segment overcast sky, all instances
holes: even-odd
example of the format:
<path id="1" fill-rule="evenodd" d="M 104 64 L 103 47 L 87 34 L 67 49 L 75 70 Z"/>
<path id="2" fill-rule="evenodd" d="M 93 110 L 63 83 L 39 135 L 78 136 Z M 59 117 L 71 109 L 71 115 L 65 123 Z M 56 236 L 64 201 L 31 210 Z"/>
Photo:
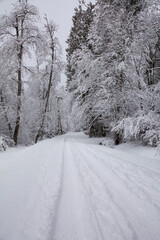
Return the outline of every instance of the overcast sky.
<path id="1" fill-rule="evenodd" d="M 74 13 L 74 8 L 79 5 L 78 4 L 78 0 L 29 0 L 29 4 L 30 3 L 38 7 L 39 10 L 42 17 L 45 14 L 47 14 L 48 18 L 53 20 L 59 28 L 58 29 L 58 35 L 63 51 L 63 59 L 65 59 L 65 54 L 66 44 L 65 42 L 69 34 L 70 29 L 72 24 L 72 17 Z M 9 12 L 12 7 L 12 3 L 16 3 L 16 0 L 0 0 L 0 13 L 1 15 L 7 12 Z M 91 2 L 96 2 L 93 0 L 91 0 Z M 87 3 L 90 0 L 86 0 Z"/>

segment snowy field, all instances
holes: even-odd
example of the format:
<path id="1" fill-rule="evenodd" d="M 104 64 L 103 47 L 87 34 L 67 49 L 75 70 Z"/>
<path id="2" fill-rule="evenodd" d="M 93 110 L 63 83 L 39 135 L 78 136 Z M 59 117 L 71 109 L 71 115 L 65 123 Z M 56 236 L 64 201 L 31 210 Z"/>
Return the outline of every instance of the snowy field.
<path id="1" fill-rule="evenodd" d="M 123 144 L 114 148 L 97 145 L 98 139 L 89 139 L 82 133 L 74 133 L 48 140 L 43 141 L 33 146 L 24 148 L 14 149 L 10 149 L 6 152 L 0 152 L 0 240 L 160 240 L 160 157 L 155 155 L 155 150 L 144 147 L 140 147 L 130 144 Z"/>

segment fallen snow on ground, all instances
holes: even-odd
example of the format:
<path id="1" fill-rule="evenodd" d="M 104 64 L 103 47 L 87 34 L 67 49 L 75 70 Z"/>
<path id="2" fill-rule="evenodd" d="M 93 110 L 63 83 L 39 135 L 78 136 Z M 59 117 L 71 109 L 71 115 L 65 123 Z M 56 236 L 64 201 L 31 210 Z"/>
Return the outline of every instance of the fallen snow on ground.
<path id="1" fill-rule="evenodd" d="M 106 146 L 101 146 L 97 145 L 98 139 L 88 139 L 83 133 L 72 133 L 49 140 L 43 141 L 31 147 L 16 149 L 11 149 L 6 152 L 0 153 L 0 240 L 112 240 L 160 240 L 160 158 L 156 156 L 153 149 L 125 144 L 119 146 L 114 149 Z"/>

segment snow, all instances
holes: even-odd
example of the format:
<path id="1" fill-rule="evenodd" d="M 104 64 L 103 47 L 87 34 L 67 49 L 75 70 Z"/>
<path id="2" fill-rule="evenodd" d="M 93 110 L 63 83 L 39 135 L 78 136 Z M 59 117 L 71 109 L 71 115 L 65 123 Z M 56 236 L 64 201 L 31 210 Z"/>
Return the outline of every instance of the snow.
<path id="1" fill-rule="evenodd" d="M 0 240 L 108 240 L 160 240 L 160 157 L 155 154 L 155 150 L 148 148 L 131 144 L 123 144 L 114 148 L 97 145 L 99 139 L 90 139 L 82 133 L 71 133 L 52 139 L 43 141 L 33 146 L 19 149 L 11 149 L 6 152 L 0 152 Z"/>

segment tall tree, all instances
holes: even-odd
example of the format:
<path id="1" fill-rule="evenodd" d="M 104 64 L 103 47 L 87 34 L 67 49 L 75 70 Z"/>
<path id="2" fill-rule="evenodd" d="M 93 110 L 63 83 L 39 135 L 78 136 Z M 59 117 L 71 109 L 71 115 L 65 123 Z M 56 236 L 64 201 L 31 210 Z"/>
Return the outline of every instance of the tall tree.
<path id="1" fill-rule="evenodd" d="M 16 88 L 17 92 L 16 97 L 17 101 L 16 106 L 16 116 L 14 129 L 13 134 L 13 138 L 16 145 L 18 142 L 18 137 L 21 121 L 22 96 L 23 94 L 23 82 L 24 60 L 24 56 L 29 53 L 29 48 L 37 42 L 38 36 L 38 29 L 36 25 L 35 26 L 35 21 L 38 16 L 38 11 L 33 5 L 29 5 L 27 1 L 19 0 L 14 6 L 14 7 L 10 14 L 2 16 L 0 20 L 1 24 L 0 25 L 0 31 L 1 47 L 7 54 L 4 58 L 10 58 L 12 64 L 16 65 L 14 70 L 13 77 L 16 77 L 15 82 L 16 80 Z"/>
<path id="2" fill-rule="evenodd" d="M 49 22 L 46 16 L 45 19 L 46 22 L 45 27 L 45 38 L 47 35 L 47 39 L 46 46 L 47 44 L 46 52 L 47 50 L 47 55 L 45 59 L 47 64 L 46 67 L 47 72 L 45 73 L 46 77 L 48 80 L 46 91 L 46 93 L 44 97 L 44 107 L 43 107 L 41 120 L 38 131 L 35 138 L 35 143 L 37 143 L 38 139 L 42 137 L 44 133 L 45 121 L 46 118 L 49 105 L 50 98 L 52 97 L 51 94 L 52 89 L 53 87 L 55 88 L 57 81 L 59 78 L 59 73 L 62 68 L 62 65 L 59 58 L 58 57 L 58 53 L 59 43 L 57 37 L 55 36 L 56 30 L 56 25 L 51 21 Z M 58 79 L 57 77 L 58 75 Z"/>
<path id="3" fill-rule="evenodd" d="M 75 68 L 72 66 L 71 59 L 73 53 L 77 50 L 81 50 L 83 45 L 87 45 L 88 43 L 88 35 L 90 26 L 93 20 L 94 12 L 94 5 L 91 3 L 87 4 L 89 5 L 83 5 L 85 4 L 80 2 L 80 4 L 79 6 L 75 8 L 75 12 L 73 18 L 72 17 L 73 25 L 71 29 L 69 37 L 66 42 L 67 42 L 68 46 L 66 50 L 67 52 L 67 67 L 66 71 L 67 77 L 67 88 L 72 91 L 72 87 L 74 90 L 75 86 L 74 82 L 72 82 L 72 78 L 75 72 Z"/>

